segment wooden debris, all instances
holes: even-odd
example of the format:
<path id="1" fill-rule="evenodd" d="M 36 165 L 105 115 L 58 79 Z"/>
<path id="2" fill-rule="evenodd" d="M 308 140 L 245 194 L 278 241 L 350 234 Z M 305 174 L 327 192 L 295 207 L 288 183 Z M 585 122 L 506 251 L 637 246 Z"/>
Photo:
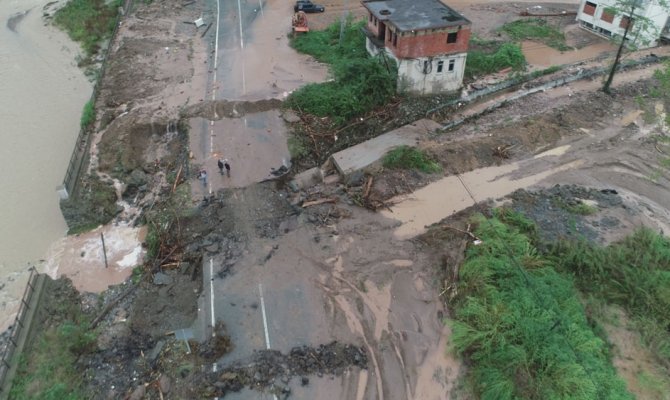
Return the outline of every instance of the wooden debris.
<path id="1" fill-rule="evenodd" d="M 304 202 L 302 205 L 303 209 L 308 207 L 326 203 L 336 203 L 338 199 L 332 198 L 321 198 L 321 199 L 310 201 Z"/>

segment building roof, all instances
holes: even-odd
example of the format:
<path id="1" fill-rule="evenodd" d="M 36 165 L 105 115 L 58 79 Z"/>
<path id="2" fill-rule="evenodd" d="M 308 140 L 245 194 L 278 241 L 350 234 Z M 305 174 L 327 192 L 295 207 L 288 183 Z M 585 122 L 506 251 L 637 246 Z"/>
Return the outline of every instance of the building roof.
<path id="1" fill-rule="evenodd" d="M 401 31 L 405 31 L 431 29 L 442 28 L 461 25 L 469 25 L 470 21 L 448 6 L 438 0 L 363 0 L 362 3 L 375 17 L 382 21 L 389 21 Z"/>

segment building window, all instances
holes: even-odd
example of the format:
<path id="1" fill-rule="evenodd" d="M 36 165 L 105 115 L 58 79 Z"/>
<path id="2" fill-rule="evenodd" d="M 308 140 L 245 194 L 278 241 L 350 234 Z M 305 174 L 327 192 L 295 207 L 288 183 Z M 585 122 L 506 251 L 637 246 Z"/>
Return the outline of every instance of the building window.
<path id="1" fill-rule="evenodd" d="M 455 68 L 455 60 L 451 59 L 453 60 L 449 60 L 448 69 L 449 72 L 453 72 Z"/>
<path id="2" fill-rule="evenodd" d="M 392 38 L 393 46 L 396 47 L 397 45 L 397 33 L 394 31 L 392 34 Z"/>
<path id="3" fill-rule="evenodd" d="M 444 61 L 438 61 L 437 66 L 437 73 L 442 73 L 443 71 Z"/>
<path id="4" fill-rule="evenodd" d="M 627 16 L 623 16 L 619 24 L 620 28 L 626 29 L 629 25 L 632 25 L 633 21 Z"/>
<path id="5" fill-rule="evenodd" d="M 429 74 L 432 66 L 430 62 L 431 61 L 425 60 L 423 63 L 423 74 Z"/>
<path id="6" fill-rule="evenodd" d="M 603 10 L 601 17 L 601 20 L 606 21 L 604 22 L 612 23 L 614 19 L 614 14 L 606 10 Z"/>
<path id="7" fill-rule="evenodd" d="M 585 4 L 583 11 L 584 13 L 585 14 L 593 16 L 595 15 L 597 4 L 587 1 Z"/>
<path id="8" fill-rule="evenodd" d="M 448 33 L 447 39 L 447 43 L 456 43 L 457 41 L 457 37 L 458 33 L 456 32 L 450 32 L 452 33 Z"/>
<path id="9" fill-rule="evenodd" d="M 372 22 L 373 18 L 372 14 L 369 14 L 369 21 Z"/>

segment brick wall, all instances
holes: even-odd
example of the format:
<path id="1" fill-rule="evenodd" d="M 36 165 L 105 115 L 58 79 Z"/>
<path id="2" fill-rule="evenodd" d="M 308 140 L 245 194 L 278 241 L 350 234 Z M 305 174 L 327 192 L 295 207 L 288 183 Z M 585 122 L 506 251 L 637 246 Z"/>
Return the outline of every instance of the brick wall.
<path id="1" fill-rule="evenodd" d="M 377 37 L 379 33 L 378 29 L 379 23 L 378 21 L 376 26 L 375 24 L 376 18 L 372 16 L 373 20 L 371 22 L 370 18 L 371 14 L 369 13 L 368 12 L 367 27 L 368 31 L 372 33 Z"/>
<path id="2" fill-rule="evenodd" d="M 469 27 L 467 26 L 462 28 L 458 33 L 457 39 L 455 43 L 447 43 L 447 37 L 448 33 L 444 31 L 426 34 L 413 34 L 410 32 L 405 32 L 397 37 L 397 46 L 393 46 L 392 41 L 392 36 L 387 33 L 386 42 L 386 47 L 392 51 L 397 58 L 413 58 L 434 56 L 442 54 L 461 53 L 466 52 L 468 48 L 468 44 L 471 32 Z"/>

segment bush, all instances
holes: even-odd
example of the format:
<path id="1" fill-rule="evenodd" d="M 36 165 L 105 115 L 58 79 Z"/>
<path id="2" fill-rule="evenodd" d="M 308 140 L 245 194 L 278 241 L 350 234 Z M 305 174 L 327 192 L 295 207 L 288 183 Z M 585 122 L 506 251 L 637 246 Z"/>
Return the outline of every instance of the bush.
<path id="1" fill-rule="evenodd" d="M 433 160 L 424 152 L 415 148 L 407 146 L 401 146 L 387 153 L 382 161 L 384 167 L 396 169 L 413 169 L 428 173 L 435 173 L 441 171 L 441 167 L 437 162 Z"/>
<path id="2" fill-rule="evenodd" d="M 115 27 L 117 12 L 117 8 L 122 4 L 122 0 L 115 0 L 108 3 L 104 0 L 69 0 L 66 5 L 56 12 L 54 18 L 55 23 L 66 31 L 72 40 L 79 42 L 87 55 L 90 56 L 97 52 L 101 41 L 109 38 Z"/>
<path id="3" fill-rule="evenodd" d="M 548 259 L 539 255 L 528 237 L 512 226 L 506 225 L 497 218 L 487 219 L 479 217 L 476 233 L 483 243 L 468 249 L 465 262 L 459 272 L 459 291 L 452 303 L 455 320 L 452 329 L 452 343 L 455 349 L 470 361 L 468 376 L 477 394 L 483 399 L 631 399 L 623 381 L 617 377 L 616 372 L 610 361 L 607 344 L 592 331 L 572 282 L 558 273 Z M 505 217 L 521 225 L 526 226 L 526 219 L 512 216 L 508 211 Z"/>
<path id="4" fill-rule="evenodd" d="M 473 50 L 468 53 L 465 70 L 465 76 L 469 78 L 482 75 L 491 74 L 506 68 L 511 68 L 514 70 L 521 70 L 524 66 L 526 61 L 519 45 L 512 43 L 504 43 L 492 52 L 479 50 Z"/>
<path id="5" fill-rule="evenodd" d="M 536 39 L 551 47 L 555 48 L 561 51 L 571 50 L 565 43 L 565 38 L 564 34 L 554 27 L 548 24 L 546 20 L 539 19 L 527 19 L 519 20 L 504 24 L 500 29 L 509 35 L 511 39 L 518 41 L 530 39 Z"/>
<path id="6" fill-rule="evenodd" d="M 318 60 L 330 64 L 330 73 L 333 79 L 329 82 L 307 85 L 293 92 L 287 99 L 287 106 L 320 117 L 330 117 L 336 124 L 340 125 L 351 119 L 386 103 L 395 94 L 396 68 L 394 61 L 379 57 L 373 58 L 366 53 L 364 36 L 360 31 L 362 24 L 349 21 L 344 31 L 342 43 L 340 44 L 339 23 L 333 24 L 323 31 L 313 31 L 295 38 L 292 42 L 293 47 L 302 52 L 312 55 Z"/>
<path id="7" fill-rule="evenodd" d="M 561 269 L 574 275 L 576 283 L 581 290 L 612 303 L 620 305 L 637 321 L 638 325 L 646 327 L 640 330 L 648 345 L 653 349 L 655 354 L 666 363 L 670 361 L 670 333 L 663 327 L 670 327 L 670 240 L 647 229 L 641 229 L 621 242 L 607 247 L 601 247 L 584 241 L 578 242 L 561 242 L 552 249 L 552 255 L 555 262 Z M 652 338 L 644 332 L 655 332 Z M 658 326 L 654 330 L 651 320 Z"/>
<path id="8" fill-rule="evenodd" d="M 95 112 L 93 100 L 89 100 L 84 106 L 81 117 L 80 121 L 80 125 L 82 129 L 87 129 L 95 120 Z"/>

